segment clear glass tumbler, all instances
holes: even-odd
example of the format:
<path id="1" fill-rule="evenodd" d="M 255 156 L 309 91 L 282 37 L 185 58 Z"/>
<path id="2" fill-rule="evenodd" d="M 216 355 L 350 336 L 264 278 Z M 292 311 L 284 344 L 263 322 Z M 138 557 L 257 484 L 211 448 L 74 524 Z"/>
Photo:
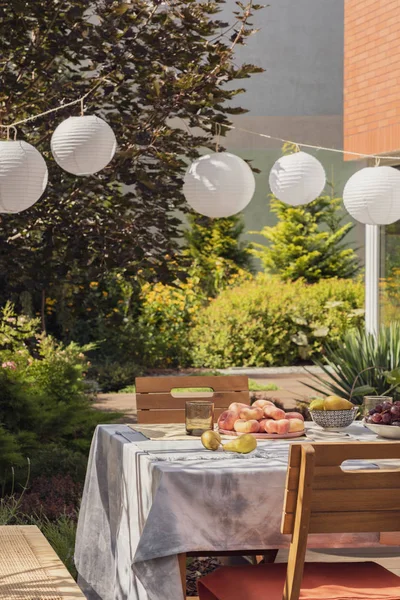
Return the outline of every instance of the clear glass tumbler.
<path id="1" fill-rule="evenodd" d="M 196 436 L 201 436 L 204 431 L 213 429 L 214 421 L 214 403 L 210 401 L 186 401 L 185 414 L 186 434 Z"/>
<path id="2" fill-rule="evenodd" d="M 363 400 L 362 411 L 364 417 L 367 417 L 369 415 L 369 411 L 376 408 L 376 406 L 380 405 L 384 402 L 388 402 L 393 403 L 393 397 L 383 396 L 364 396 Z"/>

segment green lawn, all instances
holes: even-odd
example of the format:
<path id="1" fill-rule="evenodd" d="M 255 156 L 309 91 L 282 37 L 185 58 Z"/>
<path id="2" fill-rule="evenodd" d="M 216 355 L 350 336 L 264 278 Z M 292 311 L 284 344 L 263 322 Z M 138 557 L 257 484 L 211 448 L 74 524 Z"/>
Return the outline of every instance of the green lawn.
<path id="1" fill-rule="evenodd" d="M 274 384 L 266 384 L 268 385 L 261 384 L 254 380 L 250 379 L 249 382 L 249 391 L 275 391 L 279 388 Z M 212 391 L 211 388 L 205 387 L 199 388 L 176 388 L 171 391 L 178 393 L 197 392 L 205 392 Z M 124 388 L 117 393 L 135 393 L 136 391 L 135 385 L 131 385 Z"/>

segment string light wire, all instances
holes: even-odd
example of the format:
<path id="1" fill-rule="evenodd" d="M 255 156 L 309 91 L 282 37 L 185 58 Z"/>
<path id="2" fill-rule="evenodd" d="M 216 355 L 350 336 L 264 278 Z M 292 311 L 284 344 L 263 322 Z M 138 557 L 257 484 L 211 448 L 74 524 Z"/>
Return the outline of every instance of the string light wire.
<path id="1" fill-rule="evenodd" d="M 301 148 L 305 148 L 314 149 L 318 151 L 325 151 L 355 156 L 368 159 L 375 159 L 376 161 L 385 160 L 396 160 L 400 161 L 400 156 L 392 156 L 387 153 L 389 155 L 376 155 L 368 154 L 321 146 L 298 142 L 250 130 L 223 123 L 222 127 L 232 130 L 253 135 L 275 141 L 291 144 L 296 147 L 296 151 Z M 202 119 L 211 121 L 211 118 L 199 116 Z"/>
<path id="2" fill-rule="evenodd" d="M 215 123 L 217 137 L 216 144 L 217 152 L 219 147 L 219 141 L 221 134 L 221 125 L 228 129 L 271 140 L 291 144 L 295 147 L 297 152 L 301 148 L 305 148 L 336 153 L 344 155 L 356 156 L 360 158 L 371 159 L 375 159 L 375 166 L 378 166 L 381 160 L 400 161 L 400 156 L 392 156 L 388 153 L 383 153 L 378 155 L 362 153 L 346 150 L 320 146 L 294 141 L 271 135 L 250 130 L 232 125 Z M 10 140 L 10 129 L 14 130 L 14 141 L 16 138 L 16 127 L 50 114 L 77 104 L 81 104 L 81 117 L 84 113 L 84 100 L 98 88 L 103 82 L 108 80 L 109 83 L 116 84 L 108 79 L 112 73 L 111 72 L 98 80 L 92 88 L 82 96 L 74 100 L 43 112 L 12 123 L 7 125 L 0 123 L 0 128 L 6 129 L 7 133 L 7 139 Z M 212 122 L 212 119 L 199 115 L 200 119 Z"/>
<path id="3" fill-rule="evenodd" d="M 48 110 L 44 112 L 40 113 L 12 123 L 7 125 L 0 123 L 0 127 L 7 130 L 7 136 L 9 139 L 9 130 L 13 128 L 16 135 L 16 126 L 21 125 L 66 108 L 81 103 L 81 115 L 83 115 L 84 105 L 84 100 L 98 88 L 103 82 L 108 80 L 108 82 L 117 85 L 107 79 L 111 75 L 109 74 L 98 80 L 94 86 L 87 92 L 82 96 L 77 99 Z"/>

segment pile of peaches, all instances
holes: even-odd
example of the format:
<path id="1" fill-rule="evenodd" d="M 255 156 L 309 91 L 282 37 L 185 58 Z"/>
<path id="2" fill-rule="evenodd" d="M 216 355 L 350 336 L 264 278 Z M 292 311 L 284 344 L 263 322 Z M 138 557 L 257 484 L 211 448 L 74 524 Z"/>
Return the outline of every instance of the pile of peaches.
<path id="1" fill-rule="evenodd" d="M 226 431 L 234 431 L 238 433 L 263 433 L 284 435 L 290 433 L 303 432 L 304 428 L 304 418 L 299 412 L 285 412 L 277 407 L 273 402 L 265 400 L 256 400 L 251 406 L 236 402 L 231 404 L 228 409 L 221 414 L 218 420 L 218 429 Z"/>

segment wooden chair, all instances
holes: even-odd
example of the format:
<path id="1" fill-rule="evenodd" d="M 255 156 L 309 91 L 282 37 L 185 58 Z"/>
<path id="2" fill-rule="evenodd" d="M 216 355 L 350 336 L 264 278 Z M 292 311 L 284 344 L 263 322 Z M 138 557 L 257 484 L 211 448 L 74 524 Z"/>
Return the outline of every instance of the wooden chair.
<path id="1" fill-rule="evenodd" d="M 319 534 L 400 531 L 400 470 L 378 470 L 344 471 L 341 466 L 344 461 L 352 459 L 400 459 L 400 443 L 365 443 L 356 442 L 341 444 L 292 444 L 291 449 L 287 477 L 282 526 L 282 533 L 292 535 L 287 566 L 282 564 L 275 564 L 239 567 L 223 567 L 198 581 L 200 600 L 259 600 L 263 598 L 270 600 L 298 600 L 301 592 L 303 600 L 314 599 L 371 598 L 372 591 L 380 600 L 400 598 L 400 578 L 375 563 L 311 563 L 304 565 L 308 534 L 315 533 Z"/>
<path id="2" fill-rule="evenodd" d="M 186 394 L 172 395 L 170 390 L 182 388 L 210 388 L 214 391 L 211 397 L 215 407 L 215 420 L 233 402 L 250 403 L 248 377 L 241 375 L 231 376 L 192 376 L 152 377 L 136 378 L 137 419 L 140 424 L 185 423 L 185 404 L 187 400 L 204 399 L 207 394 L 203 392 Z M 183 589 L 186 590 L 186 558 L 191 557 L 208 557 L 213 556 L 222 557 L 238 557 L 245 555 L 257 556 L 257 560 L 273 561 L 277 554 L 278 550 L 256 550 L 252 551 L 239 551 L 223 552 L 201 551 L 178 555 Z"/>
<path id="3" fill-rule="evenodd" d="M 187 400 L 205 399 L 205 393 L 199 393 L 181 394 L 177 396 L 171 394 L 171 390 L 178 388 L 211 388 L 214 392 L 210 398 L 214 402 L 216 419 L 233 402 L 250 403 L 249 396 L 248 377 L 242 375 L 232 376 L 186 376 L 164 377 L 152 377 L 136 378 L 137 423 L 146 424 L 185 423 L 185 404 Z"/>

